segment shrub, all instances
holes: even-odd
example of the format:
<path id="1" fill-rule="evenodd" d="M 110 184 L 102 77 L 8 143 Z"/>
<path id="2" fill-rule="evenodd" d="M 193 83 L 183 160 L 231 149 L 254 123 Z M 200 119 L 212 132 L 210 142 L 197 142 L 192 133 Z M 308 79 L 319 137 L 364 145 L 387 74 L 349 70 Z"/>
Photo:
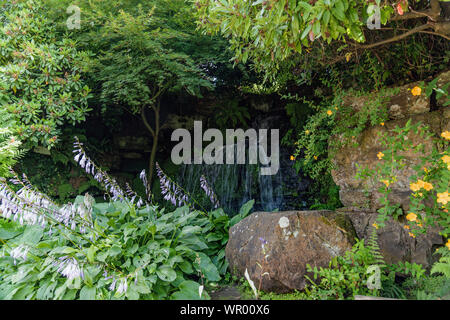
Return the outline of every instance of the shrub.
<path id="1" fill-rule="evenodd" d="M 59 37 L 55 29 L 55 24 L 43 14 L 43 2 L 32 0 L 4 2 L 0 7 L 0 20 L 2 24 L 0 35 L 0 102 L 3 108 L 11 114 L 16 123 L 15 127 L 11 129 L 27 147 L 42 145 L 49 148 L 57 142 L 61 127 L 65 123 L 74 124 L 85 120 L 85 116 L 88 111 L 87 101 L 90 89 L 82 83 L 81 76 L 83 69 L 82 61 L 87 57 L 87 53 L 76 51 L 75 42 L 63 37 Z"/>
<path id="2" fill-rule="evenodd" d="M 152 205 L 139 210 L 128 203 L 112 202 L 110 203 L 92 203 L 86 208 L 92 216 L 91 225 L 84 233 L 77 233 L 69 228 L 50 224 L 44 228 L 34 225 L 23 226 L 2 220 L 1 230 L 4 243 L 0 266 L 2 277 L 0 288 L 0 299 L 7 299 L 151 299 L 178 298 L 187 297 L 198 298 L 199 278 L 212 283 L 220 280 L 220 272 L 206 253 L 215 240 L 213 236 L 206 237 L 214 227 L 209 220 L 197 211 L 190 211 L 187 206 L 179 208 L 173 212 L 167 213 Z M 75 203 L 77 208 L 83 208 L 85 203 L 89 202 L 89 196 L 79 197 Z"/>
<path id="3" fill-rule="evenodd" d="M 206 283 L 220 281 L 227 269 L 224 250 L 228 239 L 228 228 L 247 215 L 253 204 L 253 200 L 244 205 L 239 214 L 231 219 L 220 208 L 210 212 L 195 209 L 191 202 L 161 170 L 159 174 L 167 199 L 174 200 L 181 196 L 187 204 L 167 213 L 152 203 L 150 192 L 143 199 L 127 186 L 125 190 L 112 178 L 91 161 L 77 140 L 75 144 L 75 161 L 104 186 L 111 200 L 104 203 L 98 203 L 88 194 L 77 197 L 74 202 L 59 206 L 48 197 L 35 189 L 26 176 L 20 177 L 16 175 L 9 181 L 21 188 L 16 192 L 6 181 L 0 181 L 0 211 L 5 219 L 0 219 L 0 240 L 2 244 L 0 263 L 0 299 L 184 299 L 209 298 L 204 290 L 200 298 L 200 292 Z M 145 171 L 140 176 L 147 187 Z"/>

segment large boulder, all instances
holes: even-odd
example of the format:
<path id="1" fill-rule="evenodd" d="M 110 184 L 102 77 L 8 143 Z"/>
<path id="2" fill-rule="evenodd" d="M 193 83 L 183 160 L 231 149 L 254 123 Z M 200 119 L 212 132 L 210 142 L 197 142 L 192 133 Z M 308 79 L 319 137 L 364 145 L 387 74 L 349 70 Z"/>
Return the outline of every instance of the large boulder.
<path id="1" fill-rule="evenodd" d="M 439 230 L 435 229 L 431 229 L 424 235 L 417 235 L 416 239 L 409 236 L 409 231 L 404 228 L 407 222 L 398 221 L 391 218 L 386 222 L 386 226 L 377 230 L 378 242 L 382 254 L 386 263 L 391 263 L 406 262 L 422 264 L 426 268 L 430 267 L 437 258 L 433 253 L 437 247 L 443 245 L 443 238 L 439 234 Z M 342 208 L 337 211 L 344 214 L 351 220 L 356 232 L 358 238 L 367 240 L 370 237 L 373 230 L 373 225 L 376 221 L 378 213 L 365 211 L 352 211 L 347 208 Z"/>
<path id="2" fill-rule="evenodd" d="M 261 278 L 261 289 L 266 291 L 287 292 L 295 289 L 301 290 L 305 287 L 306 281 L 305 277 L 307 264 L 319 267 L 326 267 L 334 256 L 342 255 L 347 250 L 351 248 L 352 242 L 356 235 L 349 219 L 343 214 L 325 210 L 323 211 L 297 211 L 275 212 L 255 212 L 231 228 L 229 232 L 230 237 L 226 249 L 226 256 L 232 272 L 240 276 L 244 275 L 246 269 L 257 287 Z M 267 258 L 265 263 L 262 247 L 263 241 L 267 241 L 265 247 Z"/>
<path id="3" fill-rule="evenodd" d="M 377 157 L 378 152 L 384 150 L 380 143 L 379 134 L 389 131 L 397 126 L 403 127 L 410 118 L 413 123 L 421 122 L 429 126 L 430 130 L 438 136 L 445 130 L 450 130 L 450 115 L 449 108 L 445 108 L 437 111 L 420 114 L 396 120 L 386 122 L 384 126 L 380 125 L 367 128 L 360 136 L 355 138 L 358 145 L 358 147 L 349 146 L 341 148 L 337 151 L 333 160 L 336 169 L 331 171 L 334 182 L 340 187 L 340 198 L 345 207 L 357 207 L 374 211 L 382 207 L 379 199 L 382 195 L 377 191 L 380 186 L 379 181 L 373 181 L 369 179 L 365 181 L 361 180 L 355 178 L 358 169 L 357 165 L 363 168 L 375 169 L 379 160 Z M 405 157 L 406 165 L 402 170 L 393 173 L 399 178 L 396 183 L 391 185 L 390 201 L 401 205 L 402 209 L 408 210 L 410 191 L 410 184 L 409 177 L 415 173 L 413 167 L 420 163 L 420 158 L 417 153 L 411 152 L 402 154 Z M 424 144 L 424 153 L 430 152 L 432 146 L 432 142 L 424 140 L 420 135 L 411 134 L 407 137 L 410 141 L 414 141 L 414 145 Z"/>

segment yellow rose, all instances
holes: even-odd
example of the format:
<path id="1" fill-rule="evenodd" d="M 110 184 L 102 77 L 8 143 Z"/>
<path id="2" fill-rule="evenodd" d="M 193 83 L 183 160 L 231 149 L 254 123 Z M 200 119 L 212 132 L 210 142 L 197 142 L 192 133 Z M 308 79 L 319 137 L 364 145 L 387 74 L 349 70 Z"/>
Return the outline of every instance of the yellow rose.
<path id="1" fill-rule="evenodd" d="M 417 217 L 418 216 L 414 213 L 410 212 L 406 217 L 407 220 L 412 221 L 416 221 Z"/>
<path id="2" fill-rule="evenodd" d="M 421 189 L 421 185 L 418 183 L 411 183 L 410 185 L 410 189 L 415 192 L 419 191 Z"/>
<path id="3" fill-rule="evenodd" d="M 327 113 L 330 117 L 333 113 L 331 110 L 328 110 Z"/>
<path id="4" fill-rule="evenodd" d="M 445 205 L 450 201 L 450 197 L 448 191 L 441 193 L 437 193 L 437 199 L 438 197 L 437 202 L 439 203 L 443 203 L 441 204 Z"/>
<path id="5" fill-rule="evenodd" d="M 450 251 L 450 240 L 449 238 L 446 244 L 447 247 Z"/>
<path id="6" fill-rule="evenodd" d="M 441 158 L 444 163 L 447 164 L 447 167 L 450 171 L 450 156 L 446 155 L 445 155 Z"/>
<path id="7" fill-rule="evenodd" d="M 380 159 L 381 160 L 384 156 L 385 155 L 381 152 L 380 151 L 377 155 L 378 159 Z"/>
<path id="8" fill-rule="evenodd" d="M 447 140 L 450 140 L 450 133 L 449 131 L 445 131 L 443 132 L 442 132 L 441 136 Z"/>
<path id="9" fill-rule="evenodd" d="M 425 182 L 423 184 L 423 188 L 427 191 L 431 191 L 429 190 L 433 189 L 433 185 L 431 183 Z"/>
<path id="10" fill-rule="evenodd" d="M 421 93 L 422 89 L 419 87 L 418 86 L 414 87 L 411 91 L 411 92 L 413 96 L 417 96 L 421 95 Z"/>

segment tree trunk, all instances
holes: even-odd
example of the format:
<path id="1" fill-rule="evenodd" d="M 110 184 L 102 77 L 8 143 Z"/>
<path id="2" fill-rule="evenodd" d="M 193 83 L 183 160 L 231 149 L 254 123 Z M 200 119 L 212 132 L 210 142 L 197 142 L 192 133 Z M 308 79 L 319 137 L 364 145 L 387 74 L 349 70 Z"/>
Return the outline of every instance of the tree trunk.
<path id="1" fill-rule="evenodd" d="M 152 128 L 149 123 L 145 114 L 146 106 L 142 107 L 141 112 L 141 116 L 144 124 L 151 134 L 153 139 L 152 148 L 150 157 L 149 161 L 148 184 L 148 189 L 151 190 L 155 159 L 157 150 L 158 142 L 160 127 L 160 101 L 161 100 L 157 99 L 156 104 L 150 108 L 154 111 L 155 119 L 155 128 Z"/>

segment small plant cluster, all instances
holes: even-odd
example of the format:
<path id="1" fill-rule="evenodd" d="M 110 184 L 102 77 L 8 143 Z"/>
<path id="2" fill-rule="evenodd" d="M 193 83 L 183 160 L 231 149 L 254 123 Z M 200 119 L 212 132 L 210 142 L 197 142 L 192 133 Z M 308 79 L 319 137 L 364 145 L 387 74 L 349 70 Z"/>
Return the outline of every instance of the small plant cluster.
<path id="1" fill-rule="evenodd" d="M 89 194 L 78 196 L 74 202 L 60 206 L 34 188 L 25 175 L 19 177 L 16 173 L 10 182 L 21 188 L 17 191 L 5 180 L 0 181 L 0 211 L 3 217 L 0 221 L 0 240 L 2 244 L 0 251 L 0 299 L 205 299 L 209 298 L 203 284 L 219 282 L 227 270 L 228 265 L 225 259 L 225 246 L 228 240 L 228 228 L 247 215 L 253 206 L 253 200 L 244 205 L 239 214 L 231 219 L 221 208 L 208 212 L 196 209 L 190 204 L 181 206 L 172 212 L 167 212 L 152 203 L 150 193 L 144 198 L 140 197 L 128 186 L 124 189 L 112 178 L 95 164 L 86 154 L 78 139 L 75 143 L 75 160 L 89 174 L 105 187 L 110 202 L 98 203 Z M 173 186 L 173 181 L 159 169 L 160 183 L 167 187 L 167 193 L 177 191 L 169 197 L 184 197 L 183 191 Z M 146 186 L 146 176 L 144 171 L 140 176 Z"/>
<path id="2" fill-rule="evenodd" d="M 294 96 L 285 96 L 285 98 L 298 100 L 297 104 L 287 104 L 286 108 L 295 130 L 291 129 L 283 139 L 284 144 L 293 143 L 296 149 L 290 159 L 297 172 L 302 172 L 313 179 L 314 196 L 317 200 L 317 194 L 321 194 L 322 201 L 327 203 L 315 203 L 311 209 L 323 208 L 334 209 L 341 206 L 338 194 L 338 189 L 331 177 L 331 171 L 334 167 L 333 160 L 337 150 L 347 146 L 357 147 L 358 145 L 355 138 L 369 126 L 385 122 L 387 118 L 387 110 L 385 103 L 388 96 L 394 94 L 395 89 L 384 89 L 374 92 L 357 91 L 352 89 L 345 90 L 339 85 L 334 85 L 334 81 L 322 80 L 324 86 L 330 88 L 333 93 L 331 97 L 324 94 L 322 90 L 316 89 L 314 101 Z M 369 95 L 370 99 L 365 99 L 357 111 L 354 106 L 349 105 L 348 98 L 356 99 Z M 303 120 L 307 115 L 307 121 Z M 308 112 L 299 110 L 310 110 Z M 294 138 L 297 133 L 298 137 Z"/>
<path id="3" fill-rule="evenodd" d="M 373 248 L 364 244 L 364 240 L 357 240 L 352 249 L 346 252 L 344 256 L 338 256 L 333 258 L 330 262 L 328 268 L 307 266 L 307 271 L 313 274 L 313 280 L 308 275 L 304 275 L 309 282 L 305 289 L 306 299 L 318 299 L 322 300 L 333 299 L 351 299 L 356 295 L 377 295 L 381 286 L 376 283 L 372 286 L 369 285 L 370 274 L 367 272 L 369 268 L 380 263 L 377 253 L 377 248 Z M 381 261 L 382 264 L 378 267 L 383 267 L 384 261 Z"/>

